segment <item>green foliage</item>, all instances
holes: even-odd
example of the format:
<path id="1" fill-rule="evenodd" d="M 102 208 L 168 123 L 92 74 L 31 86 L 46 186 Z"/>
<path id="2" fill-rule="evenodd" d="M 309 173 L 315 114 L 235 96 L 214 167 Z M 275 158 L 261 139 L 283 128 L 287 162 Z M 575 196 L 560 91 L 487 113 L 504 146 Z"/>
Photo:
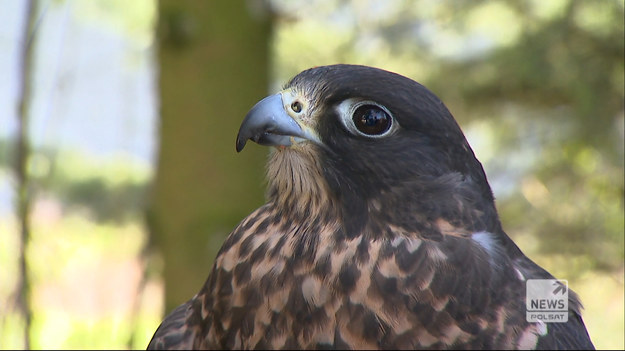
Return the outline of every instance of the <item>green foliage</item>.
<path id="1" fill-rule="evenodd" d="M 30 179 L 30 185 L 35 192 L 35 196 L 47 196 L 61 201 L 64 211 L 75 210 L 84 211 L 96 221 L 121 223 L 133 219 L 137 219 L 143 216 L 151 173 L 150 166 L 139 161 L 121 155 L 105 158 L 94 158 L 75 151 L 61 150 L 48 147 L 33 151 L 28 160 L 27 167 Z M 6 152 L 7 156 L 0 158 L 0 168 L 10 168 L 12 152 Z M 10 149 L 11 142 L 6 140 L 0 140 L 0 146 L 5 145 Z"/>
<path id="2" fill-rule="evenodd" d="M 149 165 L 143 165 L 136 160 L 130 160 L 122 157 L 94 162 L 89 158 L 76 154 L 66 152 L 54 158 L 49 179 L 41 180 L 39 184 L 47 184 L 49 191 L 54 192 L 63 203 L 66 209 L 87 209 L 96 221 L 110 221 L 121 222 L 142 217 L 145 206 L 150 172 Z"/>

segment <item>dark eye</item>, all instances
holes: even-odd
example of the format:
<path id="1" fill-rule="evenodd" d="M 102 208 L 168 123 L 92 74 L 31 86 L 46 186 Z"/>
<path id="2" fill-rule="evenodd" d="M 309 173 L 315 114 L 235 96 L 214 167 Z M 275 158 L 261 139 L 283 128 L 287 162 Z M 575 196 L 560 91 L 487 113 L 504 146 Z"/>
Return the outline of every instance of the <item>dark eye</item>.
<path id="1" fill-rule="evenodd" d="M 291 109 L 296 113 L 298 113 L 302 111 L 302 104 L 298 101 L 294 101 L 291 105 Z"/>
<path id="2" fill-rule="evenodd" d="M 392 119 L 386 111 L 379 107 L 374 105 L 362 105 L 355 110 L 352 117 L 355 127 L 361 132 L 367 135 L 381 135 L 390 129 L 392 123 Z"/>

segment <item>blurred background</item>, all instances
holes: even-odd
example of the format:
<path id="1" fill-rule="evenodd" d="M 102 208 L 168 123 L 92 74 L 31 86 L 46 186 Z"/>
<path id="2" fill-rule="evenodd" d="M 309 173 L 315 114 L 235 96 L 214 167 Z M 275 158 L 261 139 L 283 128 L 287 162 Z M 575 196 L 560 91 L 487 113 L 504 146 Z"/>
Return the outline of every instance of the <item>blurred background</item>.
<path id="1" fill-rule="evenodd" d="M 440 96 L 457 119 L 488 175 L 506 231 L 526 254 L 577 291 L 585 305 L 584 320 L 597 348 L 624 349 L 624 42 L 624 0 L 415 1 L 277 0 L 258 1 L 100 0 L 25 0 L 0 2 L 0 316 L 0 348 L 96 348 L 115 349 L 145 348 L 163 316 L 198 292 L 210 270 L 215 253 L 232 227 L 263 202 L 264 164 L 268 149 L 252 144 L 238 155 L 233 147 L 238 127 L 248 109 L 264 96 L 277 91 L 286 80 L 305 68 L 334 63 L 366 64 L 393 71 L 421 82 Z"/>

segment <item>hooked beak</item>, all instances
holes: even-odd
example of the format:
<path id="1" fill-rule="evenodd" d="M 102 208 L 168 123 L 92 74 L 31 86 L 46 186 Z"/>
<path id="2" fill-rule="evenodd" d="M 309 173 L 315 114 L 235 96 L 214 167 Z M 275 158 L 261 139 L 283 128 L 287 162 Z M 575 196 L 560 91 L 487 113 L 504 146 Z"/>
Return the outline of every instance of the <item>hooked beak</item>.
<path id="1" fill-rule="evenodd" d="M 237 152 L 242 151 L 249 139 L 261 145 L 270 146 L 290 146 L 296 143 L 306 140 L 317 142 L 317 138 L 306 128 L 302 128 L 299 123 L 287 113 L 284 106 L 281 92 L 267 97 L 258 102 L 247 114 L 240 127 L 236 141 L 236 148 Z"/>

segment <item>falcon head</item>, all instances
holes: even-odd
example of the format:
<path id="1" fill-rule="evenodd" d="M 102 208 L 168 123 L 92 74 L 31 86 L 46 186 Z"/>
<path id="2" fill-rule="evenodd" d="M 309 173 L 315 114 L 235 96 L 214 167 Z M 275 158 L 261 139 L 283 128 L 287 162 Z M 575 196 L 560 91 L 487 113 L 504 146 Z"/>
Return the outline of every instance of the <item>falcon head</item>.
<path id="1" fill-rule="evenodd" d="M 242 122 L 236 142 L 236 151 L 241 151 L 248 140 L 275 147 L 268 163 L 268 199 L 285 204 L 286 208 L 307 208 L 323 204 L 337 207 L 348 233 L 357 233 L 368 225 L 371 233 L 383 227 L 381 222 L 398 226 L 408 231 L 420 230 L 426 236 L 439 236 L 441 230 L 461 225 L 457 221 L 462 220 L 473 230 L 499 230 L 492 194 L 482 167 L 467 142 L 460 128 L 442 101 L 426 88 L 415 81 L 394 73 L 370 67 L 353 65 L 333 65 L 309 69 L 297 75 L 277 94 L 267 97 L 253 107 Z M 430 221 L 445 228 L 434 228 Z"/>

